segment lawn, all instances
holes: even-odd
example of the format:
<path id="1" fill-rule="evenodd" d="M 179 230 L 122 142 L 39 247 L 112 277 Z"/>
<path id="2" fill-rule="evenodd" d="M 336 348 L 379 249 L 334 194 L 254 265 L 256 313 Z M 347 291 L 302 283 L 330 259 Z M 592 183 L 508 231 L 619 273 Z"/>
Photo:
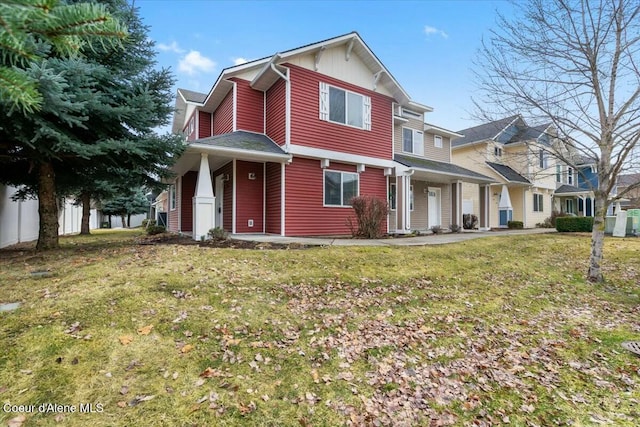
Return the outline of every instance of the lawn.
<path id="1" fill-rule="evenodd" d="M 343 247 L 279 250 L 219 249 L 180 245 L 136 245 L 137 230 L 63 238 L 61 250 L 40 254 L 30 249 L 0 251 L 0 303 L 21 302 L 19 310 L 0 313 L 0 422 L 29 426 L 195 426 L 484 425 L 636 425 L 640 412 L 640 359 L 619 347 L 624 340 L 640 340 L 640 239 L 606 239 L 604 268 L 609 282 L 597 286 L 584 281 L 590 242 L 588 236 L 558 234 L 490 237 L 456 244 L 415 248 L 364 248 Z"/>

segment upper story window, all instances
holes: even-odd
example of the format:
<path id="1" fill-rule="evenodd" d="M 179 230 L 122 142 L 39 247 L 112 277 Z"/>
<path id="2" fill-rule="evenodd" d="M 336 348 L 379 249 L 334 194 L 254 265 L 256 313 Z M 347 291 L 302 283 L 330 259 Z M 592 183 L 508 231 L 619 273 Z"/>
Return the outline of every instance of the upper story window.
<path id="1" fill-rule="evenodd" d="M 370 97 L 336 87 L 320 82 L 320 101 L 319 106 L 320 120 L 328 121 L 347 125 L 366 130 L 371 130 L 371 101 Z"/>
<path id="2" fill-rule="evenodd" d="M 562 166 L 560 165 L 556 165 L 556 181 L 557 183 L 561 183 L 562 181 Z"/>
<path id="3" fill-rule="evenodd" d="M 573 168 L 569 167 L 567 169 L 567 184 L 572 185 L 573 185 L 574 181 L 573 172 Z"/>
<path id="4" fill-rule="evenodd" d="M 502 148 L 495 146 L 494 149 L 494 155 L 497 157 L 501 157 L 502 155 Z"/>
<path id="5" fill-rule="evenodd" d="M 539 152 L 538 161 L 539 167 L 543 169 L 547 168 L 548 167 L 547 156 L 545 151 L 541 149 Z"/>
<path id="6" fill-rule="evenodd" d="M 351 207 L 351 199 L 358 196 L 359 190 L 359 175 L 355 173 L 324 170 L 324 206 L 334 206 Z"/>
<path id="7" fill-rule="evenodd" d="M 423 132 L 421 131 L 402 127 L 403 145 L 403 151 L 409 153 L 420 155 L 424 155 L 424 147 Z"/>
<path id="8" fill-rule="evenodd" d="M 195 117 L 192 116 L 189 121 L 186 131 L 186 136 L 188 136 L 192 135 L 195 129 Z"/>
<path id="9" fill-rule="evenodd" d="M 438 148 L 442 148 L 443 146 L 443 142 L 442 137 L 438 135 L 434 135 L 434 147 Z"/>

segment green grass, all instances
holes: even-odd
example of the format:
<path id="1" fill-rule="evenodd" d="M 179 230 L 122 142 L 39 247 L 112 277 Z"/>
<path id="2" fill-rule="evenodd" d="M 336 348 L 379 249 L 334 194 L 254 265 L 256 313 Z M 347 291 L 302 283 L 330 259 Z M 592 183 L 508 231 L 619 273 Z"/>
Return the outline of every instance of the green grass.
<path id="1" fill-rule="evenodd" d="M 39 254 L 28 247 L 0 251 L 0 303 L 21 302 L 18 311 L 0 313 L 0 399 L 1 405 L 101 404 L 102 413 L 26 413 L 26 425 L 111 426 L 147 425 L 296 426 L 332 426 L 349 424 L 428 425 L 431 418 L 461 426 L 478 421 L 494 424 L 510 421 L 511 425 L 593 424 L 636 425 L 640 360 L 620 348 L 622 340 L 640 340 L 640 321 L 636 312 L 640 302 L 640 241 L 636 239 L 606 239 L 604 268 L 609 281 L 601 286 L 584 281 L 590 242 L 587 236 L 559 235 L 498 236 L 442 246 L 400 248 L 378 247 L 339 247 L 298 250 L 239 250 L 170 245 L 140 246 L 133 242 L 139 231 L 100 231 L 89 237 L 62 237 L 60 250 Z M 21 414 L 0 410 L 1 424 Z M 52 277 L 36 278 L 30 272 L 48 270 Z M 138 334 L 138 328 L 154 325 L 149 335 Z M 127 335 L 133 340 L 125 346 L 119 340 Z M 200 376 L 209 367 L 209 378 Z"/>

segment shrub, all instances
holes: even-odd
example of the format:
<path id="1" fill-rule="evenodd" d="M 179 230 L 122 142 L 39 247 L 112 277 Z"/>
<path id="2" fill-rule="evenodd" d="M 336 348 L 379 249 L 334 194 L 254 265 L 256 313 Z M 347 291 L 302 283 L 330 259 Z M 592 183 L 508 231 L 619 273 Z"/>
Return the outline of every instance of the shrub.
<path id="1" fill-rule="evenodd" d="M 351 204 L 354 211 L 357 224 L 355 225 L 352 217 L 348 218 L 347 223 L 354 237 L 361 237 L 370 239 L 382 237 L 383 233 L 383 224 L 385 224 L 388 213 L 388 206 L 386 201 L 374 196 L 359 196 L 351 199 Z"/>
<path id="2" fill-rule="evenodd" d="M 591 232 L 593 227 L 593 217 L 587 217 L 567 216 L 565 217 L 558 217 L 556 220 L 556 230 L 559 232 Z"/>
<path id="3" fill-rule="evenodd" d="M 441 234 L 443 231 L 442 227 L 437 225 L 436 226 L 432 226 L 430 229 L 433 233 L 434 234 Z"/>
<path id="4" fill-rule="evenodd" d="M 450 231 L 453 233 L 459 233 L 461 229 L 461 227 L 459 225 L 455 224 L 451 224 L 449 227 Z"/>
<path id="5" fill-rule="evenodd" d="M 223 229 L 219 227 L 214 227 L 216 228 L 213 228 L 208 231 L 208 235 L 211 239 L 216 240 L 226 240 L 228 237 L 228 233 Z"/>
<path id="6" fill-rule="evenodd" d="M 523 229 L 523 222 L 521 221 L 508 221 L 507 224 L 508 228 L 511 229 Z"/>
<path id="7" fill-rule="evenodd" d="M 478 225 L 478 219 L 476 215 L 472 214 L 463 214 L 463 228 L 466 229 L 477 229 Z"/>
<path id="8" fill-rule="evenodd" d="M 149 235 L 154 235 L 164 233 L 166 230 L 164 226 L 152 225 L 150 225 L 146 227 L 146 233 Z"/>
<path id="9" fill-rule="evenodd" d="M 149 226 L 155 226 L 156 224 L 156 220 L 152 219 L 144 219 L 142 222 L 142 226 L 143 228 L 147 228 Z"/>

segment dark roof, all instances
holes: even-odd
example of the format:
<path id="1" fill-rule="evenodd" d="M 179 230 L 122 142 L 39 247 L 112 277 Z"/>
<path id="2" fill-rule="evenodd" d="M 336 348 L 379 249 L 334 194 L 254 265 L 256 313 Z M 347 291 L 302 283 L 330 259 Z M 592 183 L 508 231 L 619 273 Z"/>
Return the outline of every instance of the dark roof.
<path id="1" fill-rule="evenodd" d="M 486 140 L 495 138 L 501 131 L 518 117 L 517 115 L 495 121 L 462 130 L 456 131 L 456 133 L 463 134 L 464 137 L 456 139 L 452 144 L 454 147 L 474 142 Z"/>
<path id="2" fill-rule="evenodd" d="M 182 95 L 185 99 L 186 101 L 199 103 L 203 103 L 205 100 L 207 96 L 207 94 L 197 92 L 185 89 L 178 89 L 178 90 Z"/>
<path id="3" fill-rule="evenodd" d="M 510 167 L 506 165 L 490 162 L 486 162 L 486 164 L 496 171 L 500 175 L 504 177 L 507 181 L 512 182 L 523 183 L 530 184 L 531 182 L 520 174 Z"/>
<path id="4" fill-rule="evenodd" d="M 523 128 L 507 142 L 507 144 L 512 143 L 524 141 L 535 140 L 539 138 L 546 130 L 550 125 L 546 124 L 532 127 L 526 126 L 528 127 Z"/>
<path id="5" fill-rule="evenodd" d="M 634 174 L 619 175 L 618 177 L 617 184 L 619 187 L 627 187 L 635 184 L 640 183 L 640 173 L 636 173 Z"/>
<path id="6" fill-rule="evenodd" d="M 491 178 L 486 176 L 450 163 L 442 162 L 397 154 L 393 156 L 395 161 L 409 167 L 425 169 L 430 171 L 452 175 L 464 176 L 487 181 L 495 181 Z"/>
<path id="7" fill-rule="evenodd" d="M 558 194 L 577 193 L 584 193 L 589 192 L 589 190 L 583 189 L 570 185 L 565 184 L 556 189 L 554 193 L 554 194 Z"/>
<path id="8" fill-rule="evenodd" d="M 228 133 L 200 139 L 189 142 L 200 144 L 228 148 L 278 154 L 287 154 L 270 138 L 263 134 L 244 131 L 235 131 L 237 132 Z"/>

